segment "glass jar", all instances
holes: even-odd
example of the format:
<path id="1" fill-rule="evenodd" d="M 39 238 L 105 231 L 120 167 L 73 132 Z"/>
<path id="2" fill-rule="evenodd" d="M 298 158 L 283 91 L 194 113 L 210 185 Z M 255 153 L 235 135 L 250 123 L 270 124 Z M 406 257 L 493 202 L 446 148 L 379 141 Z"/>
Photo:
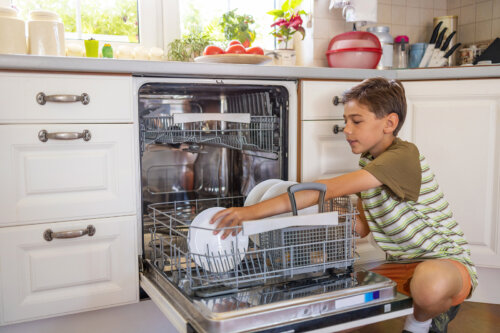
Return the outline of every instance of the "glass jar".
<path id="1" fill-rule="evenodd" d="M 383 54 L 377 66 L 377 69 L 391 69 L 393 64 L 393 44 L 394 40 L 389 32 L 390 28 L 387 26 L 375 26 L 373 27 L 368 27 L 367 31 L 375 34 L 378 38 L 380 42 L 382 49 Z"/>
<path id="2" fill-rule="evenodd" d="M 408 68 L 409 48 L 409 40 L 408 36 L 404 35 L 400 35 L 395 37 L 394 41 L 393 64 L 393 69 L 403 69 Z"/>

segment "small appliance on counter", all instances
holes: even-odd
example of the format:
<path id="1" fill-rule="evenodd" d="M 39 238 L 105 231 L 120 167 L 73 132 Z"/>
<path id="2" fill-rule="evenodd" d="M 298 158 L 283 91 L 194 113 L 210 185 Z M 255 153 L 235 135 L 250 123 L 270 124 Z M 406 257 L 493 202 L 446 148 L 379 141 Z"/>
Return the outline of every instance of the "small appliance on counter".
<path id="1" fill-rule="evenodd" d="M 488 60 L 491 64 L 499 64 L 500 62 L 500 38 L 496 38 L 482 53 L 473 60 L 473 65 L 487 64 Z"/>

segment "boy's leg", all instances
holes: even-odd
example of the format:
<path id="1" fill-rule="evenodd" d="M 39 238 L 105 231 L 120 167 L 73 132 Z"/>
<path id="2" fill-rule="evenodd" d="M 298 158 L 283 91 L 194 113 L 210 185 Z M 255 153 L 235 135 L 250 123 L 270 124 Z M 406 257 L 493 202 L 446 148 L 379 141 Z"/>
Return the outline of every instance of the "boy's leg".
<path id="1" fill-rule="evenodd" d="M 417 321 L 425 321 L 447 311 L 453 305 L 460 304 L 467 297 L 470 290 L 470 278 L 465 268 L 461 268 L 460 263 L 450 260 L 440 259 L 423 261 L 416 268 L 410 283 L 410 289 L 414 304 L 414 316 Z"/>

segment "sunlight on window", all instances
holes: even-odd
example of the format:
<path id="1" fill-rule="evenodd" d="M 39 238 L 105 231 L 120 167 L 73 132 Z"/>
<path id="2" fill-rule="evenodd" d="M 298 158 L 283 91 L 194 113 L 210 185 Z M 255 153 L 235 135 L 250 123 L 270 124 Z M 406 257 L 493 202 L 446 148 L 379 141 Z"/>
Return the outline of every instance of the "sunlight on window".
<path id="1" fill-rule="evenodd" d="M 106 41 L 127 42 L 138 43 L 139 39 L 138 10 L 138 5 L 137 0 L 12 0 L 12 4 L 19 10 L 19 16 L 27 21 L 29 18 L 29 12 L 33 10 L 49 10 L 57 13 L 61 19 L 64 25 L 67 39 L 87 39 L 91 37 L 95 39 Z"/>
<path id="2" fill-rule="evenodd" d="M 272 23 L 272 16 L 266 13 L 275 8 L 275 1 L 269 0 L 254 0 L 250 1 L 236 0 L 214 0 L 210 1 L 202 0 L 184 0 L 180 2 L 181 33 L 184 34 L 194 31 L 207 31 L 213 36 L 223 42 L 224 36 L 218 23 L 224 13 L 230 10 L 236 9 L 236 14 L 241 15 L 251 15 L 255 22 L 252 26 L 256 33 L 255 40 L 252 45 L 256 46 L 260 46 L 266 49 L 274 49 L 274 37 L 269 33 L 273 30 L 270 26 Z"/>

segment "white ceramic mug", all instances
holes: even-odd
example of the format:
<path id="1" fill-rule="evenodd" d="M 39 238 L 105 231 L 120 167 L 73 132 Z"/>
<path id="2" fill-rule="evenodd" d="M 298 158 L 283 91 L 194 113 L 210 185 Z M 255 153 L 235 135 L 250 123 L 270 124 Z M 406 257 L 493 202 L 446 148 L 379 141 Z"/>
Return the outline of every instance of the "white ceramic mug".
<path id="1" fill-rule="evenodd" d="M 65 44 L 64 27 L 62 23 L 61 23 L 57 14 L 49 11 L 38 10 L 30 12 L 30 19 L 28 22 L 28 48 L 30 54 L 41 55 L 65 56 Z"/>
<path id="2" fill-rule="evenodd" d="M 0 7 L 0 54 L 26 54 L 27 50 L 25 30 L 25 22 L 21 19 L 17 17 L 17 13 L 15 9 L 8 7 Z"/>

